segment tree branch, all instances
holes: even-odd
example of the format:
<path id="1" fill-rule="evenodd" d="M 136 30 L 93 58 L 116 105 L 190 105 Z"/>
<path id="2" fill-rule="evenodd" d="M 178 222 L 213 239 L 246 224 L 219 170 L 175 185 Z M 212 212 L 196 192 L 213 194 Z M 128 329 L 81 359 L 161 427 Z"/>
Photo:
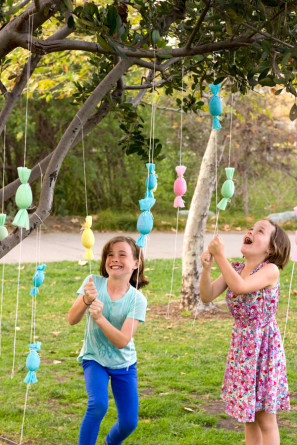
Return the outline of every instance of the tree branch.
<path id="1" fill-rule="evenodd" d="M 43 184 L 40 197 L 39 204 L 34 214 L 30 216 L 30 228 L 28 231 L 23 229 L 17 228 L 7 237 L 0 243 L 0 259 L 20 242 L 24 239 L 44 221 L 50 213 L 52 205 L 53 195 L 55 185 L 62 162 L 72 146 L 83 125 L 87 122 L 88 117 L 95 107 L 118 81 L 134 62 L 133 58 L 127 61 L 122 60 L 112 69 L 94 90 L 76 114 L 63 135 L 58 145 L 52 155 L 43 180 Z"/>
<path id="2" fill-rule="evenodd" d="M 6 100 L 5 104 L 0 113 L 0 136 L 3 131 L 10 114 L 21 95 L 21 94 L 27 83 L 27 79 L 28 75 L 27 70 L 27 64 L 25 64 L 21 74 L 18 78 L 11 93 L 8 92 L 6 96 Z M 74 31 L 71 29 L 66 25 L 65 25 L 59 29 L 51 36 L 46 40 L 56 39 L 57 37 L 61 39 L 66 37 Z M 31 59 L 30 66 L 30 71 L 29 76 L 30 78 L 40 60 L 41 56 L 35 54 Z"/>
<path id="3" fill-rule="evenodd" d="M 199 30 L 207 13 L 210 8 L 210 7 L 215 3 L 210 0 L 206 5 L 206 6 L 201 15 L 191 34 L 187 43 L 185 47 L 186 49 L 190 48 L 195 36 Z"/>
<path id="4" fill-rule="evenodd" d="M 271 39 L 271 40 L 276 42 L 289 48 L 294 48 L 294 46 L 289 44 L 274 37 L 270 34 L 266 32 L 259 30 L 251 25 L 243 22 L 242 21 L 241 25 L 249 29 L 254 31 L 256 33 L 262 35 L 267 38 Z"/>

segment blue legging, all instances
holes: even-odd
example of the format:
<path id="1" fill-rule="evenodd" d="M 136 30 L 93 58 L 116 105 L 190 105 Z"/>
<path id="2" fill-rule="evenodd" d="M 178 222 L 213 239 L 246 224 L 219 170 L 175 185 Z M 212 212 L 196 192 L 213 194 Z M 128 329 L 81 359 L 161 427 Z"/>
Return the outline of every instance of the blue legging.
<path id="1" fill-rule="evenodd" d="M 86 389 L 89 397 L 87 409 L 81 424 L 78 445 L 95 445 L 98 435 L 101 422 L 107 412 L 108 406 L 108 388 L 109 376 L 111 379 L 111 385 L 117 409 L 118 418 L 116 423 L 113 425 L 106 438 L 107 445 L 121 445 L 123 440 L 125 439 L 136 429 L 138 421 L 138 401 L 137 376 L 136 363 L 128 368 L 114 369 L 104 367 L 95 361 L 91 360 L 83 360 L 82 364 L 84 373 Z"/>

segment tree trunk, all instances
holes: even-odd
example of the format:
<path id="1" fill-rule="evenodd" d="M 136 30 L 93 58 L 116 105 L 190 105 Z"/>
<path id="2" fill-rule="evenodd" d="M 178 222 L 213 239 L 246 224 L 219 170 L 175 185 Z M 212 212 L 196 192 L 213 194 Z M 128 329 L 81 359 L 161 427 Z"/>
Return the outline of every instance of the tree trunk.
<path id="1" fill-rule="evenodd" d="M 204 235 L 212 193 L 215 186 L 215 182 L 217 162 L 220 161 L 224 148 L 224 143 L 220 142 L 220 138 L 216 130 L 212 130 L 209 139 L 203 158 L 195 190 L 193 195 L 184 236 L 183 249 L 181 304 L 182 308 L 192 310 L 195 308 L 196 313 L 206 310 L 210 307 L 210 304 L 203 304 L 199 297 L 199 283 L 201 271 L 201 267 L 200 256 L 203 250 L 204 244 Z"/>

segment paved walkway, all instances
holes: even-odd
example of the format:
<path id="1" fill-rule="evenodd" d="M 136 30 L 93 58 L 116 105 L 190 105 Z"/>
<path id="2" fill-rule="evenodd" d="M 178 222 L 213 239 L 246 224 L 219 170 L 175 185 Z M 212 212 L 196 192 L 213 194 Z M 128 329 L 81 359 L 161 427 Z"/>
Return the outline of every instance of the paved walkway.
<path id="1" fill-rule="evenodd" d="M 83 258 L 85 249 L 81 244 L 80 233 L 50 233 L 41 235 L 40 261 L 45 263 L 55 261 L 60 261 L 64 260 L 77 261 Z M 182 251 L 183 233 L 178 234 L 176 238 L 175 233 L 167 233 L 155 232 L 150 234 L 147 250 L 145 255 L 147 259 L 169 258 L 173 258 L 175 242 L 176 240 L 176 257 L 182 257 Z M 241 256 L 240 249 L 243 237 L 242 233 L 223 233 L 219 235 L 223 238 L 225 245 L 225 252 L 228 258 Z M 36 262 L 36 233 L 33 233 L 23 241 L 22 248 L 22 262 Z M 119 235 L 119 233 L 108 233 L 95 233 L 95 243 L 94 250 L 95 259 L 99 259 L 103 245 L 113 236 Z M 19 259 L 20 246 L 16 246 L 13 250 L 8 253 L 0 262 L 11 263 L 18 263 Z M 208 233 L 204 239 L 206 248 L 213 235 Z M 289 234 L 293 251 L 295 247 L 294 234 Z M 137 239 L 138 233 L 127 233 L 127 235 Z"/>

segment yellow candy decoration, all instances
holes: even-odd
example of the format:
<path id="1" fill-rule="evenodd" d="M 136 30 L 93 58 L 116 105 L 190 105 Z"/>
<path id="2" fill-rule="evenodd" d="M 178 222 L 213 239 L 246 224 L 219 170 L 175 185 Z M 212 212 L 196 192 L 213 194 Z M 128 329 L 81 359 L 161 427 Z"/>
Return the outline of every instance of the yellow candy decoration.
<path id="1" fill-rule="evenodd" d="M 93 253 L 91 249 L 94 244 L 95 241 L 93 231 L 91 230 L 92 222 L 92 216 L 87 216 L 85 222 L 85 227 L 82 233 L 81 240 L 82 243 L 85 248 L 86 246 L 87 251 L 85 252 L 84 257 L 86 259 L 94 259 L 94 257 Z"/>

